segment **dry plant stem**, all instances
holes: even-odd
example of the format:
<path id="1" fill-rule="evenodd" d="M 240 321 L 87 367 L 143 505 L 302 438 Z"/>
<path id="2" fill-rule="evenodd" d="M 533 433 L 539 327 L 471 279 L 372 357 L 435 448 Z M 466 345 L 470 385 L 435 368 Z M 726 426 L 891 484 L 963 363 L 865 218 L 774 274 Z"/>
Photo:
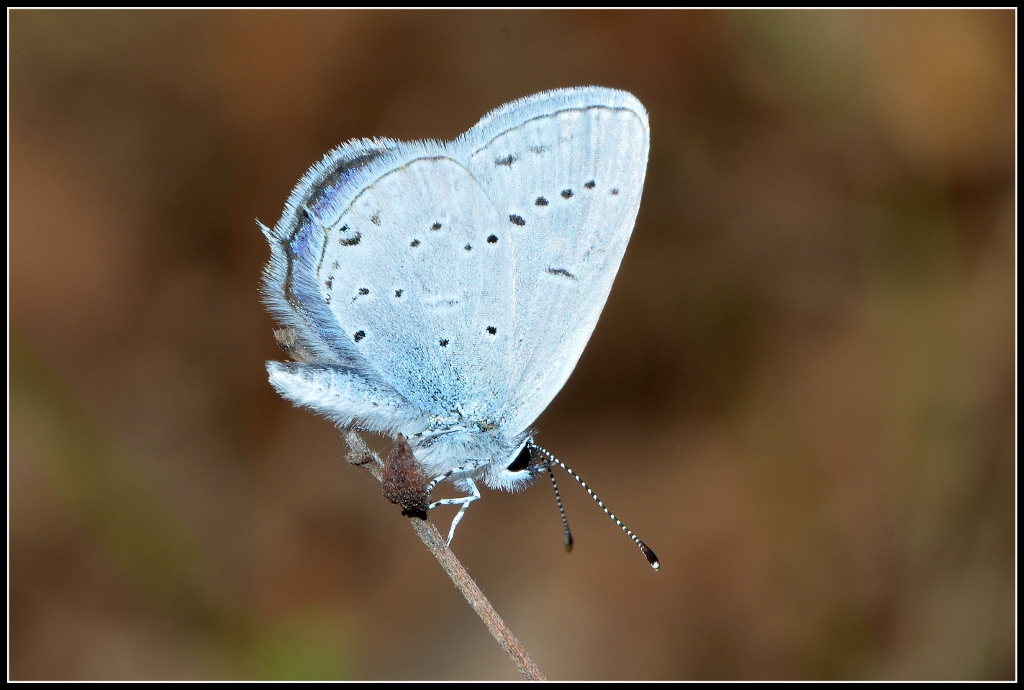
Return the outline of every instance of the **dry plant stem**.
<path id="1" fill-rule="evenodd" d="M 414 530 L 488 628 L 492 635 L 513 661 L 520 672 L 529 680 L 547 680 L 543 674 L 530 658 L 526 651 L 491 605 L 444 539 L 431 522 L 417 518 L 409 518 Z M 354 431 L 341 429 L 350 451 L 347 462 L 366 468 L 380 483 L 383 475 L 383 462 Z"/>

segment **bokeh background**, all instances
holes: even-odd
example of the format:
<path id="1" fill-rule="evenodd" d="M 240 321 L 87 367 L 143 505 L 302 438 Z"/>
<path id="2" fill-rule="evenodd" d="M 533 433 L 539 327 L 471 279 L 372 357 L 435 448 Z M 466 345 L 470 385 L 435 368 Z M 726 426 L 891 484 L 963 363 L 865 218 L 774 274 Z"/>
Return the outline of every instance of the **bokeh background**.
<path id="1" fill-rule="evenodd" d="M 630 90 L 651 113 L 651 157 L 638 224 L 602 319 L 569 384 L 537 422 L 540 442 L 581 473 L 663 560 L 657 574 L 576 485 L 561 479 L 577 548 L 566 556 L 552 491 L 544 482 L 517 496 L 487 491 L 458 529 L 456 551 L 546 675 L 555 679 L 911 678 L 994 679 L 1015 677 L 1015 16 L 1013 12 L 191 12 L 9 11 L 10 676 L 17 679 L 239 678 L 514 679 L 518 674 L 367 472 L 345 464 L 342 437 L 329 423 L 283 401 L 267 384 L 264 361 L 282 358 L 256 288 L 269 251 L 254 221 L 275 222 L 294 183 L 328 149 L 352 137 L 453 138 L 501 103 L 549 88 L 595 84 Z"/>

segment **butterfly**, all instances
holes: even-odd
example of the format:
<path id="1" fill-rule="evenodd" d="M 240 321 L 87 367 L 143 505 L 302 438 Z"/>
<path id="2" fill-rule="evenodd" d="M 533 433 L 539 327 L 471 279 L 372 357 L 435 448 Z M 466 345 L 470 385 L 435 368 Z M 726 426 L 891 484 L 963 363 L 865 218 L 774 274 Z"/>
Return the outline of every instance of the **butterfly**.
<path id="1" fill-rule="evenodd" d="M 262 227 L 272 252 L 261 281 L 264 303 L 282 327 L 277 336 L 296 362 L 267 362 L 270 383 L 283 397 L 342 426 L 404 438 L 427 478 L 426 495 L 440 482 L 449 481 L 465 495 L 428 504 L 461 506 L 449 529 L 449 543 L 468 506 L 480 497 L 478 482 L 492 489 L 517 490 L 560 461 L 534 442 L 532 424 L 567 381 L 595 327 L 628 244 L 641 199 L 649 150 L 649 124 L 645 108 L 629 93 L 599 86 L 546 91 L 499 106 L 453 142 L 356 139 L 331 151 L 300 179 L 274 228 Z M 658 568 L 653 552 L 617 521 Z"/>

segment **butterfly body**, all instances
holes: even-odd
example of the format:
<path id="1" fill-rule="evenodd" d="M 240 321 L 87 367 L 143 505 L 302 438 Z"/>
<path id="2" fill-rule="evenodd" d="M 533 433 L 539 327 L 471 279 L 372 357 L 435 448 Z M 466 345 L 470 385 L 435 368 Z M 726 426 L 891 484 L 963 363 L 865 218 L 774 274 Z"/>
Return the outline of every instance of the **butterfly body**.
<path id="1" fill-rule="evenodd" d="M 498 490 L 525 486 L 545 464 L 530 460 L 531 425 L 565 383 L 596 325 L 631 234 L 643 187 L 649 144 L 647 113 L 630 93 L 589 86 L 545 92 L 500 106 L 454 142 L 357 140 L 331 151 L 300 180 L 274 229 L 263 228 L 273 252 L 263 277 L 264 302 L 287 331 L 301 362 L 268 362 L 270 381 L 284 398 L 328 417 L 337 424 L 390 435 L 403 434 L 426 474 L 475 491 L 474 479 Z"/>

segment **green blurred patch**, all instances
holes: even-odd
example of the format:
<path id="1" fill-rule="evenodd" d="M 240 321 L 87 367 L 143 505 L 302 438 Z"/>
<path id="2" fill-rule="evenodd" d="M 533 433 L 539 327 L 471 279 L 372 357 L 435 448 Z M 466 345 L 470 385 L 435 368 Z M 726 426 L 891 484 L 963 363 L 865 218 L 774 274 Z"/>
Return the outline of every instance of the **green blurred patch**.
<path id="1" fill-rule="evenodd" d="M 15 331 L 10 338 L 10 395 L 11 425 L 23 433 L 32 458 L 41 464 L 57 491 L 126 572 L 138 589 L 181 622 L 217 627 L 223 623 L 225 615 L 221 608 L 208 558 L 186 524 L 165 505 L 163 500 L 87 414 L 46 364 Z"/>
<path id="2" fill-rule="evenodd" d="M 845 110 L 853 97 L 854 71 L 854 35 L 848 13 L 831 10 L 794 11 L 790 10 L 729 11 L 725 15 L 749 48 L 753 50 L 763 66 L 779 79 L 790 94 L 809 110 L 825 115 Z"/>
<path id="3" fill-rule="evenodd" d="M 274 628 L 256 633 L 250 649 L 253 677 L 269 680 L 343 680 L 352 678 L 352 663 L 348 651 L 351 647 L 335 621 L 314 614 L 297 616 Z"/>
<path id="4" fill-rule="evenodd" d="M 57 376 L 16 331 L 10 337 L 10 420 L 31 460 L 39 464 L 63 501 L 122 569 L 134 586 L 153 606 L 158 618 L 167 617 L 185 628 L 188 642 L 213 676 L 228 678 L 289 679 L 343 679 L 352 676 L 348 650 L 336 623 L 306 615 L 269 630 L 261 630 L 253 615 L 232 599 L 232 590 L 216 577 L 212 555 L 115 443 L 86 412 Z"/>

